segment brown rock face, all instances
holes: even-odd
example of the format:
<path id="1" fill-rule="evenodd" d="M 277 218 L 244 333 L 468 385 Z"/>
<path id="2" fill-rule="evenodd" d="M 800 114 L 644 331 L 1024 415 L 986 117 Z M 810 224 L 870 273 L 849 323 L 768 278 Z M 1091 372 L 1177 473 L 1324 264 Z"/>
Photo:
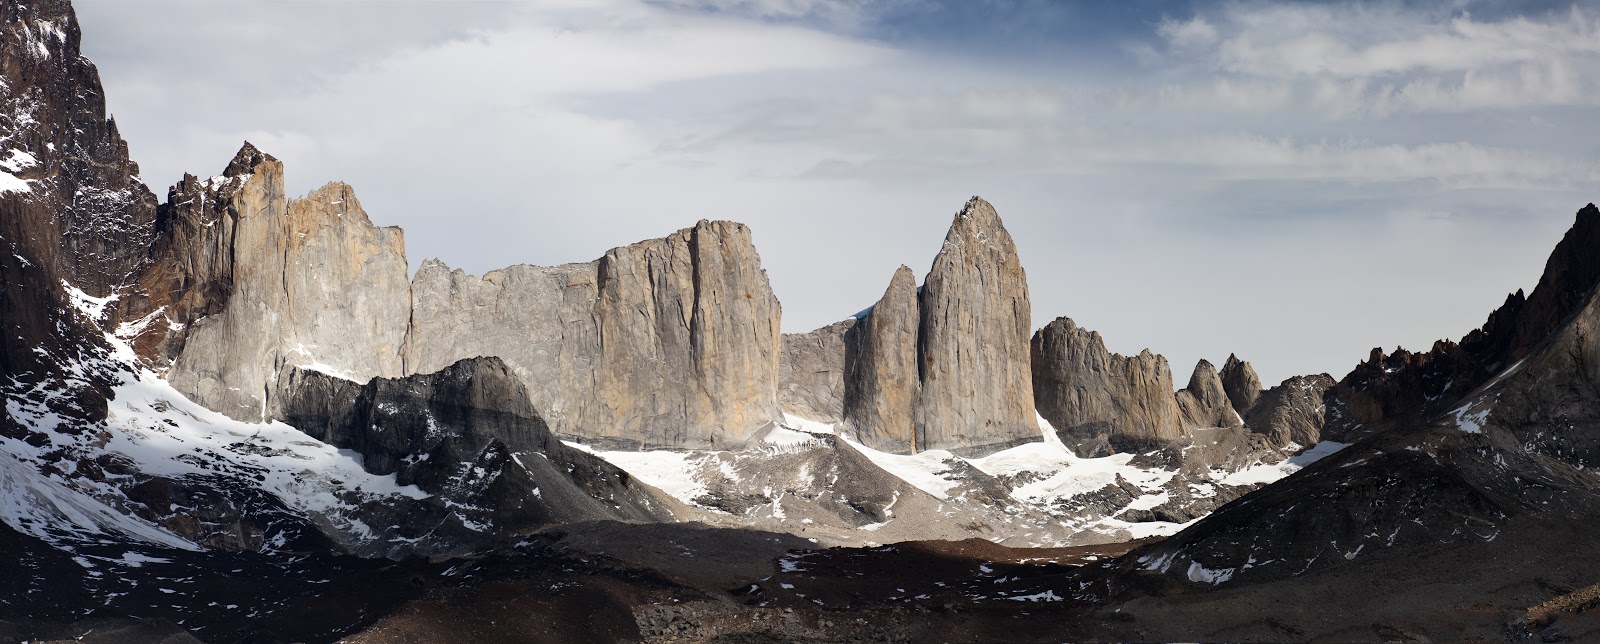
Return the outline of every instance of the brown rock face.
<path id="1" fill-rule="evenodd" d="M 1293 443 L 1306 448 L 1322 440 L 1322 429 L 1325 423 L 1326 410 L 1324 400 L 1327 392 L 1336 382 L 1325 373 L 1309 376 L 1295 376 L 1261 394 L 1258 401 L 1245 416 L 1245 423 L 1253 432 L 1267 436 L 1273 448 L 1281 448 Z"/>
<path id="2" fill-rule="evenodd" d="M 1078 327 L 1070 318 L 1058 318 L 1034 334 L 1032 341 L 1032 383 L 1039 414 L 1051 423 L 1064 443 L 1082 457 L 1095 457 L 1117 452 L 1140 451 L 1181 439 L 1184 435 L 1167 360 L 1146 350 L 1130 358 L 1108 352 L 1099 333 Z"/>
<path id="3" fill-rule="evenodd" d="M 822 422 L 837 423 L 843 419 L 846 360 L 846 337 L 858 323 L 857 319 L 851 318 L 805 333 L 783 334 L 779 370 L 779 404 L 784 413 Z"/>
<path id="4" fill-rule="evenodd" d="M 1236 355 L 1230 354 L 1220 374 L 1224 390 L 1236 412 L 1243 417 L 1256 403 L 1262 393 L 1262 384 L 1258 376 L 1249 363 L 1239 360 Z"/>
<path id="5" fill-rule="evenodd" d="M 916 410 L 916 444 L 919 449 L 947 449 L 968 453 L 987 453 L 1018 444 L 1041 440 L 1034 409 L 1029 358 L 1031 311 L 1026 277 L 1012 240 L 991 204 L 974 196 L 956 217 L 926 279 L 921 294 L 921 326 L 918 344 L 921 383 Z"/>
<path id="6" fill-rule="evenodd" d="M 790 369 L 782 385 L 783 391 L 806 391 L 814 387 L 803 380 L 844 364 L 842 405 L 839 414 L 848 430 L 873 448 L 900 454 L 940 448 L 966 455 L 981 455 L 1041 438 L 1034 412 L 1028 342 L 1031 313 L 1026 280 L 1013 241 L 990 204 L 974 196 L 956 216 L 921 290 L 916 289 L 914 273 L 902 265 L 882 299 L 862 319 L 795 336 L 795 364 L 820 365 L 809 370 Z M 831 408 L 816 410 L 817 418 L 828 418 Z M 835 332 L 844 341 L 834 345 Z"/>
<path id="7" fill-rule="evenodd" d="M 1239 414 L 1235 412 L 1226 392 L 1221 377 L 1213 365 L 1204 359 L 1197 364 L 1186 388 L 1176 393 L 1177 402 L 1185 429 L 1220 427 L 1237 427 L 1243 424 Z"/>
<path id="8" fill-rule="evenodd" d="M 914 428 L 913 411 L 919 389 L 917 342 L 919 318 L 915 276 L 909 267 L 901 266 L 895 273 L 885 293 L 847 337 L 846 381 L 843 431 L 873 449 L 901 453 L 911 453 L 920 450 Z"/>

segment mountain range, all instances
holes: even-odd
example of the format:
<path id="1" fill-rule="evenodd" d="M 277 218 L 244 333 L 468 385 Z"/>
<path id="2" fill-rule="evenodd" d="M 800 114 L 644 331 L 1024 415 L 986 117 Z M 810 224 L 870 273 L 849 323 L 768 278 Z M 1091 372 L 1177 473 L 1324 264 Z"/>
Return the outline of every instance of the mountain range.
<path id="1" fill-rule="evenodd" d="M 285 164 L 247 142 L 216 176 L 183 176 L 161 200 L 149 191 L 115 126 L 68 0 L 40 0 L 0 5 L 0 321 L 0 393 L 0 540 L 14 556 L 0 562 L 0 638 L 101 641 L 644 641 L 1477 640 L 1591 638 L 1600 569 L 1588 563 L 1599 499 L 1600 359 L 1600 209 L 1583 207 L 1531 293 L 1515 292 L 1474 333 L 1420 352 L 1375 350 L 1343 379 L 1312 373 L 1266 387 L 1247 361 L 1199 362 L 1180 389 L 1164 356 L 1111 354 L 1101 336 L 1065 317 L 1033 330 L 1027 273 L 995 206 L 976 196 L 959 207 L 923 281 L 901 265 L 873 306 L 809 333 L 781 333 L 781 309 L 746 225 L 711 220 L 562 266 L 517 265 L 476 276 L 429 258 L 412 275 L 401 229 L 375 226 L 350 186 L 332 182 L 300 198 L 285 194 Z"/>

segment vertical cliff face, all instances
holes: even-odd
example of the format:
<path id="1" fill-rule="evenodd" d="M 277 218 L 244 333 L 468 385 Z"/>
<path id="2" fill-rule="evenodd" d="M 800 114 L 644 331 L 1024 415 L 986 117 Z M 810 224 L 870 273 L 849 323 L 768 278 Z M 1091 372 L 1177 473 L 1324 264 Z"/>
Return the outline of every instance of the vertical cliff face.
<path id="1" fill-rule="evenodd" d="M 920 319 L 915 276 L 908 267 L 901 266 L 894 274 L 885 293 L 847 336 L 846 385 L 843 403 L 844 430 L 864 444 L 879 450 L 900 453 L 916 452 L 919 448 L 914 429 L 913 410 L 919 388 L 917 342 Z"/>
<path id="2" fill-rule="evenodd" d="M 227 288 L 202 289 L 168 300 L 174 309 L 144 311 L 146 316 L 178 315 L 176 332 L 172 324 L 147 326 L 146 334 L 164 336 L 154 341 L 140 338 L 142 346 L 174 348 L 173 333 L 183 334 L 167 376 L 171 382 L 198 402 L 240 420 L 262 420 L 272 415 L 269 400 L 277 374 L 294 366 L 317 366 L 357 380 L 401 375 L 400 349 L 410 318 L 409 285 L 401 231 L 373 226 L 348 185 L 330 184 L 301 199 L 288 200 L 283 191 L 283 164 L 246 144 L 223 175 L 201 185 L 194 208 L 168 207 L 171 239 L 160 246 L 171 254 L 153 259 L 149 283 L 153 292 L 184 292 L 183 284 L 227 284 Z M 182 194 L 194 182 L 188 180 L 173 191 Z M 220 227 L 221 233 L 190 232 Z M 226 298 L 222 304 L 211 299 L 211 294 Z"/>
<path id="3" fill-rule="evenodd" d="M 1118 452 L 1141 451 L 1181 439 L 1184 434 L 1167 359 L 1147 350 L 1129 358 L 1108 352 L 1099 333 L 1078 327 L 1070 318 L 1058 318 L 1034 334 L 1032 342 L 1032 383 L 1038 411 L 1055 428 L 1063 443 L 1081 456 L 1092 457 Z"/>
<path id="4" fill-rule="evenodd" d="M 112 119 L 107 118 L 97 68 L 79 53 L 80 31 L 69 1 L 49 0 L 41 2 L 11 3 L 0 10 L 0 25 L 7 41 L 0 48 L 0 73 L 6 81 L 0 91 L 0 193 L 8 204 L 7 227 L 28 226 L 29 240 L 13 228 L 7 238 L 14 243 L 39 244 L 37 262 L 44 262 L 90 296 L 105 297 L 127 281 L 144 260 L 155 215 L 156 199 L 144 186 Z"/>
<path id="5" fill-rule="evenodd" d="M 596 262 L 553 267 L 516 266 L 475 278 L 430 260 L 408 281 L 403 233 L 372 225 L 349 185 L 331 183 L 298 200 L 284 196 L 282 163 L 246 144 L 222 175 L 202 181 L 190 176 L 173 188 L 154 226 L 157 236 L 135 286 L 125 290 L 118 313 L 136 350 L 193 400 L 240 420 L 275 417 L 275 379 L 298 366 L 357 381 L 438 371 L 464 358 L 500 356 L 525 384 L 528 398 L 557 433 L 625 447 L 719 447 L 739 444 L 780 416 L 777 399 L 780 310 L 744 225 L 705 221 L 670 236 L 612 250 Z"/>
<path id="6" fill-rule="evenodd" d="M 668 237 L 614 249 L 595 262 L 551 267 L 516 266 L 477 278 L 430 260 L 420 268 L 413 282 L 412 326 L 403 351 L 408 372 L 427 373 L 467 356 L 491 355 L 503 358 L 527 384 L 530 396 L 557 433 L 623 448 L 705 448 L 737 445 L 780 417 L 777 393 L 781 309 L 762 270 L 746 227 L 733 223 L 705 221 Z"/>
<path id="7" fill-rule="evenodd" d="M 921 324 L 918 347 L 921 384 L 917 401 L 916 422 L 917 443 L 921 449 L 949 449 L 973 452 L 990 451 L 1039 439 L 1029 365 L 1031 311 L 1026 278 L 1012 240 L 990 203 L 974 196 L 957 215 L 926 279 L 920 296 Z"/>
<path id="8" fill-rule="evenodd" d="M 90 369 L 67 368 L 105 350 L 100 335 L 88 325 L 106 320 L 89 299 L 110 297 L 143 262 L 157 201 L 144 186 L 113 121 L 108 118 L 96 67 L 79 53 L 80 32 L 69 1 L 0 3 L 0 319 L 4 324 L 0 348 L 0 387 L 13 403 L 40 404 L 40 392 L 51 392 L 48 411 L 62 421 L 56 431 L 75 431 L 104 415 L 106 388 L 113 375 Z M 0 410 L 0 434 L 23 439 L 32 430 L 9 410 Z"/>
<path id="9" fill-rule="evenodd" d="M 859 322 L 855 317 L 847 319 L 806 333 L 782 334 L 779 370 L 779 403 L 783 412 L 803 418 L 829 423 L 839 423 L 843 417 L 846 375 L 846 338 Z"/>
<path id="10" fill-rule="evenodd" d="M 1030 307 L 1026 278 L 1012 240 L 992 206 L 974 196 L 956 216 L 921 290 L 910 268 L 901 266 L 881 300 L 858 320 L 784 338 L 798 364 L 826 366 L 824 371 L 789 370 L 780 386 L 786 391 L 805 391 L 813 386 L 802 380 L 843 364 L 842 397 L 813 396 L 806 404 L 817 403 L 815 419 L 841 418 L 847 431 L 874 448 L 900 454 L 939 448 L 967 455 L 984 454 L 1041 438 L 1035 414 L 1029 362 Z"/>

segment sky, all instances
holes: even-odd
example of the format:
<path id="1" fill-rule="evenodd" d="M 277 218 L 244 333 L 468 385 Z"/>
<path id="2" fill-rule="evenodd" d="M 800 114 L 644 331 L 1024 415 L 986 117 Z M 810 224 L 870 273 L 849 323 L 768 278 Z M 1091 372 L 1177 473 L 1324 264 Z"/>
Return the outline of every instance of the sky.
<path id="1" fill-rule="evenodd" d="M 1179 387 L 1202 357 L 1220 365 L 1231 352 L 1252 363 L 1268 385 L 1305 372 L 1342 376 L 1374 347 L 1421 349 L 1475 329 L 1509 292 L 1534 286 L 1548 254 L 1583 205 L 1600 199 L 1600 2 L 1075 2 L 1035 0 L 326 0 L 320 1 L 76 0 L 85 54 L 98 64 L 112 111 L 147 184 L 160 196 L 184 174 L 218 174 L 245 139 L 284 161 L 291 195 L 337 180 L 351 183 L 375 224 L 404 227 L 412 267 L 432 256 L 476 274 L 508 265 L 590 261 L 612 248 L 716 218 L 747 223 L 782 307 L 785 332 L 805 331 L 845 317 L 876 302 L 901 263 L 924 276 L 956 211 L 974 194 L 993 202 L 1015 240 L 1029 278 L 1035 328 L 1063 315 L 1101 333 L 1110 349 L 1128 355 L 1146 348 L 1169 357 Z"/>

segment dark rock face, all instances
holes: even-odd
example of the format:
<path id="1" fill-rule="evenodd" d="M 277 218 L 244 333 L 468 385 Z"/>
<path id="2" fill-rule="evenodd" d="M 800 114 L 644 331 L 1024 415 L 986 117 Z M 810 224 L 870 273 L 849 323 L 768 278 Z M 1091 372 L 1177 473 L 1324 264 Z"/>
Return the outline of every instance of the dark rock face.
<path id="1" fill-rule="evenodd" d="M 1284 447 L 1292 443 L 1305 447 L 1314 445 L 1321 440 L 1326 416 L 1325 395 L 1336 383 L 1327 373 L 1310 376 L 1296 376 L 1263 393 L 1245 417 L 1245 424 L 1253 431 L 1267 436 L 1275 447 Z"/>
<path id="2" fill-rule="evenodd" d="M 142 262 L 156 201 L 137 179 L 138 172 L 113 121 L 106 117 L 104 99 L 95 66 L 79 54 L 80 31 L 69 1 L 51 0 L 0 5 L 0 133 L 0 245 L 0 318 L 6 327 L 0 335 L 0 373 L 8 377 L 7 395 L 42 389 L 59 393 L 55 412 L 76 422 L 90 422 L 104 415 L 106 373 L 67 373 L 62 366 L 105 350 L 98 335 L 85 333 L 63 293 L 63 281 L 95 297 L 109 296 Z M 28 432 L 0 411 L 0 431 L 17 438 Z"/>
<path id="3" fill-rule="evenodd" d="M 914 273 L 902 265 L 895 273 L 884 295 L 847 335 L 846 384 L 844 400 L 844 431 L 873 449 L 898 453 L 917 452 L 919 448 L 914 428 L 914 411 L 919 385 L 917 374 L 918 301 Z"/>
<path id="4" fill-rule="evenodd" d="M 1427 353 L 1412 353 L 1400 348 L 1390 355 L 1377 348 L 1330 392 L 1327 435 L 1345 441 L 1440 412 L 1508 366 L 1529 355 L 1537 344 L 1552 334 L 1584 305 L 1600 278 L 1600 261 L 1591 250 L 1600 245 L 1600 209 L 1591 203 L 1578 212 L 1574 224 L 1553 251 L 1537 286 L 1527 297 L 1521 290 L 1509 296 L 1502 306 L 1490 314 L 1483 326 L 1456 342 L 1440 340 Z"/>
<path id="5" fill-rule="evenodd" d="M 948 449 L 965 453 L 986 453 L 1041 439 L 1035 416 L 1029 357 L 1031 310 L 1026 277 L 1012 240 L 990 203 L 974 196 L 956 217 L 926 278 L 920 296 L 921 327 L 918 341 L 921 387 L 917 396 L 916 435 L 917 449 Z"/>
<path id="6" fill-rule="evenodd" d="M 836 423 L 842 420 L 844 407 L 846 338 L 858 323 L 854 317 L 809 332 L 783 335 L 779 371 L 779 404 L 784 413 L 822 422 Z"/>
<path id="7" fill-rule="evenodd" d="M 1234 411 L 1233 405 L 1226 392 L 1221 376 L 1210 362 L 1202 359 L 1196 366 L 1185 389 L 1177 392 L 1176 397 L 1183 425 L 1187 429 L 1218 427 L 1237 427 L 1243 425 L 1240 415 Z"/>
<path id="8" fill-rule="evenodd" d="M 0 188 L 7 203 L 25 212 L 7 212 L 5 219 L 15 225 L 37 226 L 38 240 L 6 235 L 14 243 L 34 242 L 54 247 L 37 258 L 93 296 L 104 296 L 126 281 L 144 260 L 157 201 L 138 179 L 139 172 L 113 120 L 107 119 L 97 69 L 79 53 L 80 31 L 69 1 L 51 0 L 43 2 L 15 3 L 0 10 L 0 28 L 5 30 L 7 43 L 0 50 L 0 72 L 6 80 L 0 116 L 0 131 L 6 132 L 5 150 L 0 150 L 0 164 L 11 177 Z"/>
<path id="9" fill-rule="evenodd" d="M 1282 481 L 1245 496 L 1170 539 L 1142 550 L 1123 562 L 1129 579 L 1158 576 L 1175 583 L 1196 582 L 1233 587 L 1339 571 L 1337 578 L 1377 583 L 1440 551 L 1471 551 L 1474 561 L 1497 562 L 1495 574 L 1509 583 L 1528 576 L 1518 563 L 1538 560 L 1537 553 L 1595 539 L 1592 517 L 1600 511 L 1600 480 L 1593 468 L 1600 451 L 1600 351 L 1593 340 L 1600 332 L 1600 299 L 1594 292 L 1596 263 L 1577 256 L 1572 245 L 1596 231 L 1600 214 L 1586 208 L 1553 256 L 1539 289 L 1551 288 L 1556 295 L 1513 296 L 1485 325 L 1458 344 L 1440 342 L 1428 354 L 1379 353 L 1336 386 L 1326 377 L 1293 379 L 1266 393 L 1250 415 L 1252 425 L 1278 442 L 1312 440 L 1318 397 L 1343 407 L 1328 413 L 1329 428 L 1356 443 Z M 1546 327 L 1560 309 L 1573 307 L 1570 294 L 1584 290 L 1576 276 L 1588 272 L 1592 279 L 1585 299 L 1542 338 L 1524 334 Z M 1372 424 L 1357 433 L 1361 420 Z"/>
<path id="10" fill-rule="evenodd" d="M 1236 355 L 1230 354 L 1220 374 L 1224 391 L 1236 412 L 1242 416 L 1249 412 L 1261 396 L 1263 387 L 1259 378 L 1249 363 L 1239 360 Z"/>
<path id="11" fill-rule="evenodd" d="M 493 357 L 463 360 L 435 373 L 395 379 L 380 378 L 361 384 L 320 373 L 295 369 L 281 381 L 282 420 L 319 440 L 363 454 L 363 468 L 377 475 L 395 474 L 400 485 L 416 485 L 433 496 L 428 504 L 448 506 L 464 516 L 466 524 L 490 524 L 500 533 L 553 524 L 600 519 L 655 521 L 673 518 L 668 506 L 624 472 L 588 453 L 568 447 L 555 438 L 529 402 L 523 386 L 504 362 Z"/>
<path id="12" fill-rule="evenodd" d="M 1099 333 L 1078 327 L 1070 318 L 1058 318 L 1034 334 L 1032 341 L 1032 383 L 1038 411 L 1053 426 L 1064 444 L 1081 456 L 1095 457 L 1117 452 L 1137 452 L 1180 439 L 1184 435 L 1167 360 L 1146 350 L 1137 356 L 1125 357 L 1108 352 Z"/>

